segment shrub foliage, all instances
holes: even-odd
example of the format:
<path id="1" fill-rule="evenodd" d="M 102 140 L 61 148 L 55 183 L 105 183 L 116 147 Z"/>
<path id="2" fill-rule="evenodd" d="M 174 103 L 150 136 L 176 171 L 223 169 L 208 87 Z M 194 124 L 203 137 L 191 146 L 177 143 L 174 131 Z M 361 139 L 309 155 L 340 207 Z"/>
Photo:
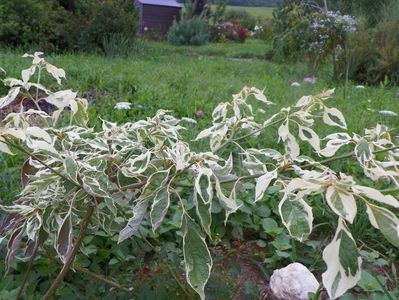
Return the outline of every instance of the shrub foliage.
<path id="1" fill-rule="evenodd" d="M 20 46 L 27 47 L 34 45 L 49 51 L 67 51 L 76 50 L 89 51 L 102 50 L 103 39 L 115 34 L 122 35 L 126 38 L 133 38 L 136 30 L 136 10 L 132 2 L 127 0 L 76 1 L 77 5 L 74 12 L 65 10 L 58 1 L 48 0 L 23 0 L 19 1 L 3 0 L 0 4 L 0 34 L 1 46 L 16 47 Z"/>
<path id="2" fill-rule="evenodd" d="M 167 38 L 169 43 L 176 45 L 202 45 L 208 43 L 209 39 L 208 23 L 207 20 L 201 17 L 196 16 L 189 19 L 183 19 L 179 22 L 175 21 L 169 30 Z"/>
<path id="3" fill-rule="evenodd" d="M 35 251 L 51 243 L 64 267 L 42 299 L 50 299 L 73 262 L 88 228 L 101 228 L 107 232 L 118 232 L 118 243 L 145 235 L 145 227 L 149 227 L 155 232 L 161 230 L 172 208 L 179 211 L 178 231 L 181 235 L 186 278 L 191 287 L 204 299 L 204 288 L 209 278 L 213 263 L 207 244 L 217 238 L 212 228 L 213 210 L 217 205 L 225 211 L 225 225 L 231 215 L 238 211 L 243 204 L 241 197 L 243 192 L 252 194 L 252 202 L 268 207 L 268 190 L 274 188 L 280 196 L 278 211 L 284 225 L 293 239 L 304 242 L 313 231 L 313 218 L 312 200 L 320 201 L 320 194 L 337 219 L 336 233 L 323 252 L 326 269 L 322 276 L 324 285 L 331 299 L 337 299 L 360 280 L 362 259 L 349 227 L 355 218 L 358 205 L 365 205 L 371 225 L 379 230 L 393 246 L 399 247 L 399 219 L 395 212 L 399 205 L 399 201 L 386 191 L 362 185 L 356 177 L 336 171 L 329 166 L 330 162 L 354 157 L 365 177 L 394 191 L 398 189 L 398 147 L 394 142 L 387 127 L 379 124 L 361 134 L 347 132 L 344 115 L 330 103 L 334 90 L 327 90 L 317 95 L 301 97 L 293 106 L 283 108 L 266 118 L 259 119 L 252 111 L 255 102 L 268 110 L 272 104 L 257 88 L 246 87 L 233 97 L 232 101 L 220 103 L 213 111 L 211 126 L 199 133 L 196 140 L 209 139 L 209 151 L 193 152 L 192 142 L 183 141 L 180 132 L 185 129 L 169 111 L 159 110 L 156 115 L 133 123 L 129 122 L 120 125 L 103 120 L 101 130 L 88 127 L 87 102 L 71 90 L 51 91 L 32 78 L 46 70 L 60 84 L 66 73 L 45 61 L 39 52 L 24 57 L 32 58 L 32 67 L 21 71 L 21 79 L 8 78 L 3 81 L 10 88 L 8 94 L 0 99 L 0 108 L 7 106 L 21 93 L 33 101 L 38 108 L 9 114 L 0 128 L 0 151 L 10 155 L 20 150 L 29 157 L 27 163 L 35 170 L 28 177 L 20 194 L 13 204 L 0 206 L 8 216 L 0 228 L 0 234 L 8 239 L 6 266 L 8 270 L 16 259 L 33 260 Z M 247 139 L 277 125 L 278 142 L 283 145 L 284 150 L 247 148 Z M 304 156 L 298 143 L 306 143 L 313 149 L 314 157 Z M 316 131 L 324 123 L 332 132 L 321 139 Z M 51 104 L 54 110 L 48 114 L 40 109 L 39 100 Z M 38 97 L 33 93 L 39 89 L 48 96 Z M 336 155 L 344 147 L 352 150 L 348 153 Z M 234 147 L 234 158 L 230 147 Z"/>

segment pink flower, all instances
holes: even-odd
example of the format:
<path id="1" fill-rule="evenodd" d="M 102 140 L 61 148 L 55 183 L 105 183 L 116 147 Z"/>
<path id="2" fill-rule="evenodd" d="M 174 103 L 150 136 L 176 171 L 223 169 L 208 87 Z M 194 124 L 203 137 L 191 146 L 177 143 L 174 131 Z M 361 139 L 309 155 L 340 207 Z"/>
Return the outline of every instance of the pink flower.
<path id="1" fill-rule="evenodd" d="M 196 112 L 195 115 L 200 118 L 204 117 L 204 112 L 201 110 L 200 110 Z"/>

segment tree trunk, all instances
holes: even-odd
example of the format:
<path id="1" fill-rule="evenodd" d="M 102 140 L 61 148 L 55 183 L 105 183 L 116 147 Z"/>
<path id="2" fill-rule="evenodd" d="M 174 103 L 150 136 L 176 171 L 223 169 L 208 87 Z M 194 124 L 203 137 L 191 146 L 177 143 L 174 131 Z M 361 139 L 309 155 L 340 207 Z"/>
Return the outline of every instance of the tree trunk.
<path id="1" fill-rule="evenodd" d="M 59 0 L 59 4 L 65 8 L 67 10 L 71 12 L 75 12 L 76 7 L 75 4 L 75 0 Z"/>

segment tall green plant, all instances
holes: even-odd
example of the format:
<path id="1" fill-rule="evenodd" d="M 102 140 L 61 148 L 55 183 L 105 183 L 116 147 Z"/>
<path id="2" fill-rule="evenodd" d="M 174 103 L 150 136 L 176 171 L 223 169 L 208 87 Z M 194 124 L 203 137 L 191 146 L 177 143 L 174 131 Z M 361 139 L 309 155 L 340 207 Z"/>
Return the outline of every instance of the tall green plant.
<path id="1" fill-rule="evenodd" d="M 383 181 L 396 192 L 399 186 L 398 149 L 387 127 L 379 124 L 359 135 L 347 132 L 345 118 L 340 111 L 329 104 L 334 90 L 328 90 L 318 95 L 301 97 L 294 105 L 284 108 L 264 119 L 257 119 L 253 113 L 252 102 L 257 102 L 267 110 L 272 104 L 259 89 L 245 87 L 228 102 L 220 103 L 212 113 L 212 125 L 197 135 L 196 140 L 210 139 L 209 151 L 193 152 L 191 142 L 182 140 L 180 120 L 172 116 L 169 111 L 159 110 L 156 115 L 133 123 L 129 122 L 119 125 L 103 120 L 102 128 L 97 131 L 88 127 L 87 102 L 71 90 L 51 91 L 32 77 L 46 71 L 60 83 L 66 72 L 44 61 L 39 51 L 33 55 L 23 55 L 32 59 L 32 67 L 21 71 L 21 79 L 8 78 L 3 81 L 10 89 L 6 96 L 0 99 L 0 109 L 8 105 L 21 93 L 38 105 L 36 109 L 9 114 L 0 128 L 0 151 L 10 155 L 18 151 L 27 155 L 29 163 L 35 170 L 13 204 L 0 206 L 9 215 L 0 228 L 1 237 L 7 239 L 6 269 L 10 269 L 16 259 L 33 260 L 36 252 L 40 251 L 45 241 L 51 241 L 63 268 L 42 299 L 50 299 L 69 270 L 85 235 L 90 227 L 99 227 L 108 232 L 119 232 L 118 244 L 135 237 L 147 223 L 154 232 L 159 231 L 172 205 L 181 212 L 179 229 L 182 239 L 186 280 L 201 298 L 205 298 L 204 288 L 209 278 L 213 263 L 206 243 L 215 239 L 216 233 L 212 231 L 212 209 L 217 203 L 225 212 L 225 223 L 229 222 L 229 216 L 240 209 L 240 192 L 252 192 L 253 201 L 268 207 L 266 194 L 269 188 L 277 189 L 281 195 L 278 210 L 282 221 L 292 238 L 303 242 L 311 234 L 313 227 L 313 210 L 309 203 L 321 195 L 336 216 L 338 224 L 335 235 L 322 253 L 327 267 L 321 278 L 330 298 L 337 299 L 360 280 L 362 260 L 349 226 L 357 215 L 357 203 L 362 202 L 366 207 L 371 225 L 379 230 L 395 247 L 399 247 L 399 219 L 395 212 L 399 205 L 397 198 L 371 187 L 361 185 L 356 177 L 337 172 L 328 165 L 334 160 L 355 159 L 366 177 L 374 182 Z M 246 139 L 270 129 L 277 125 L 278 141 L 285 146 L 283 152 L 268 148 L 257 149 L 247 147 Z M 340 129 L 321 139 L 315 130 L 323 125 Z M 315 158 L 302 155 L 298 140 L 311 145 Z M 52 114 L 41 111 L 37 101 L 45 101 L 55 106 Z M 127 223 L 122 230 L 117 230 L 116 221 L 122 219 Z M 337 151 L 345 146 L 354 150 L 337 156 Z M 48 95 L 40 99 L 34 95 L 39 89 Z M 234 159 L 229 147 L 241 154 Z M 254 185 L 244 185 L 249 180 Z"/>

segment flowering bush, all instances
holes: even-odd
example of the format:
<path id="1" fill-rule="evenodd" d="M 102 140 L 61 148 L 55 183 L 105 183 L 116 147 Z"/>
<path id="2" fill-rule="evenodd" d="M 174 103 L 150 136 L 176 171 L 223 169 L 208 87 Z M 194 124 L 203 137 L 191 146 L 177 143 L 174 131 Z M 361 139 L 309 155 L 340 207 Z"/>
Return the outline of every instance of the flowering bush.
<path id="1" fill-rule="evenodd" d="M 246 28 L 241 26 L 237 21 L 234 20 L 223 23 L 223 28 L 224 36 L 227 40 L 241 42 L 243 43 L 249 37 L 250 33 L 248 29 Z"/>
<path id="2" fill-rule="evenodd" d="M 379 18 L 373 26 L 369 27 L 367 23 L 359 24 L 357 33 L 349 40 L 344 51 L 337 53 L 337 67 L 340 78 L 344 78 L 347 74 L 349 79 L 374 85 L 380 82 L 391 85 L 399 85 L 399 34 L 397 28 L 399 28 L 399 2 L 393 0 L 391 5 L 385 7 Z"/>
<path id="3" fill-rule="evenodd" d="M 342 15 L 338 12 L 331 11 L 327 11 L 327 13 L 317 13 L 313 14 L 308 29 L 308 36 L 306 37 L 310 42 L 308 50 L 307 49 L 308 54 L 319 59 L 322 59 L 333 52 L 339 46 L 343 47 L 346 39 L 347 35 L 356 31 L 356 22 L 354 18 L 348 15 Z"/>
<path id="4" fill-rule="evenodd" d="M 337 47 L 343 48 L 348 35 L 356 31 L 356 20 L 351 16 L 347 15 L 343 15 L 336 11 L 311 10 L 304 4 L 298 4 L 292 3 L 279 10 L 275 15 L 273 43 L 277 53 L 282 56 L 297 59 L 304 56 L 312 57 L 313 63 L 319 63 L 334 52 Z"/>
<path id="5" fill-rule="evenodd" d="M 45 61 L 38 52 L 33 55 L 24 55 L 32 60 L 32 66 L 21 72 L 21 79 L 8 78 L 3 81 L 10 88 L 7 95 L 0 99 L 0 109 L 10 104 L 21 92 L 36 104 L 36 108 L 9 114 L 0 128 L 0 152 L 11 155 L 18 151 L 28 156 L 27 164 L 35 170 L 27 178 L 17 199 L 10 205 L 0 205 L 7 217 L 0 227 L 1 237 L 8 239 L 6 266 L 8 270 L 16 259 L 33 262 L 36 253 L 46 246 L 52 245 L 57 257 L 63 264 L 63 268 L 42 299 L 50 299 L 72 265 L 87 232 L 99 228 L 108 233 L 118 233 L 118 239 L 108 241 L 121 243 L 130 238 L 144 238 L 149 231 L 159 232 L 170 219 L 172 211 L 177 213 L 176 230 L 181 237 L 186 279 L 190 286 L 204 299 L 204 289 L 214 264 L 206 240 L 217 242 L 217 234 L 213 226 L 214 208 L 224 212 L 224 224 L 229 223 L 229 217 L 244 206 L 243 195 L 249 195 L 251 203 L 269 207 L 269 192 L 272 188 L 280 199 L 277 209 L 283 223 L 292 238 L 302 242 L 309 238 L 314 226 L 312 204 L 324 199 L 323 204 L 336 216 L 337 226 L 335 234 L 323 251 L 323 259 L 327 267 L 321 278 L 330 298 L 337 299 L 360 280 L 362 259 L 349 227 L 356 217 L 358 205 L 366 206 L 371 226 L 377 228 L 394 247 L 399 247 L 399 219 L 395 212 L 399 205 L 399 201 L 388 193 L 399 189 L 399 148 L 391 137 L 390 129 L 380 123 L 361 134 L 348 132 L 343 114 L 329 104 L 335 90 L 328 90 L 313 96 L 304 96 L 291 106 L 282 108 L 274 114 L 260 118 L 253 111 L 253 103 L 259 104 L 266 112 L 272 104 L 258 88 L 245 87 L 228 102 L 219 103 L 212 113 L 212 124 L 197 135 L 196 140 L 209 139 L 209 149 L 203 152 L 194 152 L 190 143 L 182 139 L 181 131 L 185 129 L 169 111 L 159 110 L 156 115 L 133 123 L 129 122 L 120 125 L 103 120 L 101 129 L 88 128 L 87 101 L 70 90 L 52 91 L 32 79 L 34 75 L 46 71 L 60 83 L 66 72 Z M 390 190 L 381 190 L 361 184 L 360 178 L 334 170 L 328 163 L 353 157 L 365 177 L 381 186 L 385 185 Z M 249 148 L 246 142 L 249 137 L 259 135 L 261 131 L 277 126 L 278 142 L 283 148 Z M 46 101 L 55 107 L 54 111 L 47 113 L 39 108 L 38 101 Z M 309 144 L 315 157 L 304 156 L 299 142 Z M 329 128 L 331 133 L 321 139 L 316 132 L 323 124 Z M 335 155 L 343 147 L 353 149 L 345 154 Z M 33 93 L 39 89 L 48 96 L 36 97 Z M 147 266 L 142 274 L 152 272 Z"/>

